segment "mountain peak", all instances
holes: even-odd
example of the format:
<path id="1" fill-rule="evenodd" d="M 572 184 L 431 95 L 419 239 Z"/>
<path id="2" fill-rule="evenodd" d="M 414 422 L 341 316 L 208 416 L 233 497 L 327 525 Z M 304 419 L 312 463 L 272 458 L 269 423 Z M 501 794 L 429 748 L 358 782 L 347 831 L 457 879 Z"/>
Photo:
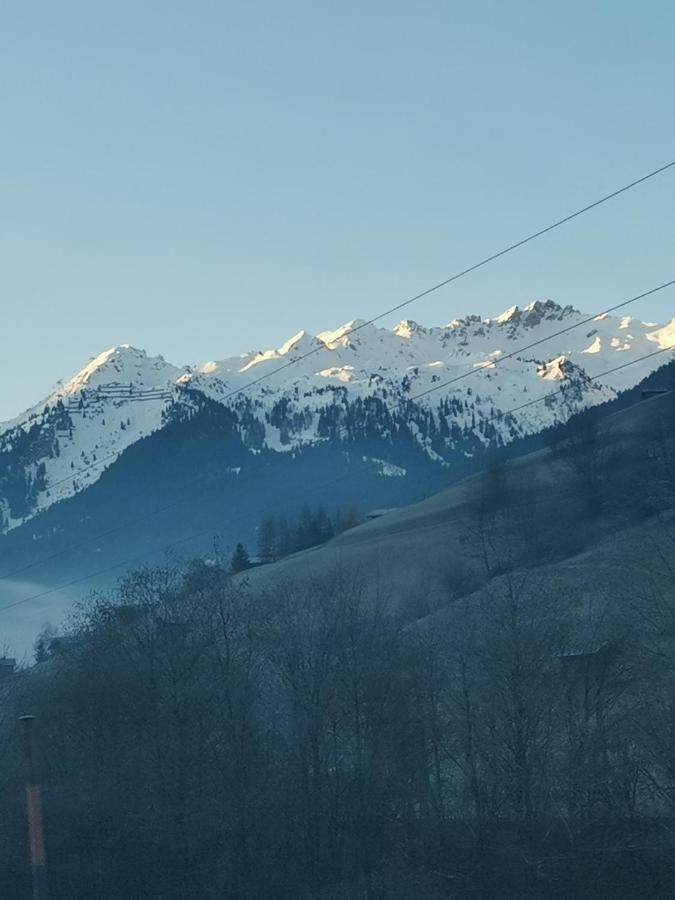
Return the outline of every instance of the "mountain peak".
<path id="1" fill-rule="evenodd" d="M 494 321 L 500 324 L 507 323 L 520 316 L 520 309 L 518 305 L 513 305 L 505 310 L 499 315 L 495 319 Z"/>
<path id="2" fill-rule="evenodd" d="M 330 348 L 341 340 L 348 341 L 350 335 L 353 331 L 363 329 L 367 325 L 367 320 L 358 318 L 345 323 L 334 330 L 329 330 L 323 331 L 317 334 L 318 339 Z"/>
<path id="3" fill-rule="evenodd" d="M 80 392 L 85 389 L 95 389 L 103 384 L 122 383 L 150 388 L 165 384 L 175 378 L 178 373 L 177 368 L 167 363 L 162 356 L 149 357 L 145 350 L 136 348 L 127 343 L 110 348 L 90 359 L 86 366 L 68 381 L 58 392 L 61 397 Z"/>
<path id="4" fill-rule="evenodd" d="M 499 325 L 509 324 L 514 325 L 522 324 L 526 328 L 534 327 L 544 320 L 558 321 L 569 315 L 580 313 L 570 305 L 564 307 L 552 300 L 548 299 L 544 301 L 534 300 L 521 308 L 517 305 L 511 306 L 492 320 Z"/>
<path id="5" fill-rule="evenodd" d="M 410 339 L 414 333 L 426 333 L 427 329 L 410 319 L 401 320 L 392 330 L 395 335 L 403 338 Z"/>
<path id="6" fill-rule="evenodd" d="M 306 331 L 303 329 L 298 332 L 281 345 L 278 349 L 278 353 L 281 355 L 285 355 L 292 349 L 303 342 L 303 340 L 308 336 Z"/>

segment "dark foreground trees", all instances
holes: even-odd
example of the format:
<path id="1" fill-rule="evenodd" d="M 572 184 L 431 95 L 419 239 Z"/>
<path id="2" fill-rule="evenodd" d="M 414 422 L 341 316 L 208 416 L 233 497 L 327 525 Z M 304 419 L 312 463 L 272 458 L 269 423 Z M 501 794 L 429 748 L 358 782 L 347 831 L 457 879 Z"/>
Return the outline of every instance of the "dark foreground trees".
<path id="1" fill-rule="evenodd" d="M 182 571 L 165 568 L 134 573 L 111 596 L 95 598 L 82 609 L 69 641 L 43 642 L 40 664 L 3 686 L 0 726 L 0 895 L 13 898 L 28 896 L 21 758 L 16 716 L 28 710 L 38 715 L 49 866 L 54 898 L 81 898 L 535 898 L 672 896 L 675 886 L 675 824 L 673 595 L 661 586 L 621 604 L 552 595 L 533 577 L 502 576 L 487 599 L 460 601 L 434 618 L 431 627 L 405 627 L 365 593 L 359 580 L 340 572 L 301 589 L 282 584 L 273 596 L 252 596 L 220 569 L 196 563 Z"/>

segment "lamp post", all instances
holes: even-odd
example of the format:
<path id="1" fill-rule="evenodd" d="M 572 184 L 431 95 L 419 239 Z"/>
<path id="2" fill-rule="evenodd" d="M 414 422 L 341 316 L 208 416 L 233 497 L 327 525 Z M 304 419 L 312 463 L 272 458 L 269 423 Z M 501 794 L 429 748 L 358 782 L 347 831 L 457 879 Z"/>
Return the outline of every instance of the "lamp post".
<path id="1" fill-rule="evenodd" d="M 31 715 L 20 716 L 24 732 L 27 781 L 26 786 L 26 798 L 33 891 L 33 900 L 47 900 L 47 891 L 43 825 L 41 791 L 36 776 L 34 746 L 34 733 L 33 729 L 35 716 Z"/>

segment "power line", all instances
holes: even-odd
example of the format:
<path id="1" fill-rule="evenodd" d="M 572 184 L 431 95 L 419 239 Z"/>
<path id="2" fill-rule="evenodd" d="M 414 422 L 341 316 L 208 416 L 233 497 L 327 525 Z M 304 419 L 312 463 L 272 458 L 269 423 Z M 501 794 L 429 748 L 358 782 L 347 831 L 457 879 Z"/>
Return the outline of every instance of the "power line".
<path id="1" fill-rule="evenodd" d="M 141 554 L 122 561 L 113 565 L 54 587 L 45 590 L 0 607 L 0 613 L 5 611 L 42 598 L 101 576 L 133 563 L 142 561 L 147 558 L 145 554 Z M 605 371 L 588 377 L 592 380 L 596 380 L 667 352 L 675 350 L 674 344 Z M 557 390 L 518 406 L 495 414 L 493 418 L 503 418 L 522 408 L 543 402 L 567 390 L 567 385 L 562 385 Z M 213 534 L 212 529 L 202 529 L 170 543 L 163 548 L 165 551 L 208 534 Z M 352 477 L 355 472 L 351 471 L 328 481 L 314 486 L 314 490 L 331 486 L 347 477 Z M 233 521 L 242 520 L 241 516 Z"/>
<path id="2" fill-rule="evenodd" d="M 666 352 L 675 350 L 675 343 L 674 345 L 659 349 L 634 360 L 627 362 L 598 374 L 588 377 L 592 380 L 610 375 L 627 368 L 632 365 L 652 358 Z M 503 412 L 496 413 L 493 418 L 502 419 L 509 415 L 535 404 L 551 398 L 564 391 L 567 385 L 563 385 L 559 389 L 541 397 L 526 402 Z"/>
<path id="3" fill-rule="evenodd" d="M 554 332 L 527 345 L 433 386 L 411 397 L 402 398 L 385 407 L 389 411 L 419 399 L 445 387 L 452 385 L 485 369 L 492 368 L 533 348 L 574 330 L 639 300 L 675 285 L 674 279 L 627 299 Z M 118 525 L 97 534 L 86 540 L 65 548 L 39 560 L 32 562 L 0 575 L 0 580 L 6 580 L 59 557 L 71 551 L 90 544 L 103 538 L 127 529 L 156 515 L 174 508 L 195 497 L 195 492 L 189 492 L 176 499 L 139 517 L 134 517 Z M 206 486 L 201 493 L 207 492 L 210 488 Z"/>
<path id="4" fill-rule="evenodd" d="M 592 202 L 580 209 L 556 221 L 488 256 L 428 288 L 406 299 L 390 308 L 344 332 L 341 337 L 353 334 L 431 294 L 548 233 L 675 166 L 674 160 Z M 319 345 L 297 357 L 224 396 L 221 401 L 226 400 L 324 349 L 325 345 Z"/>
<path id="5" fill-rule="evenodd" d="M 522 409 L 550 399 L 556 395 L 564 393 L 568 387 L 566 383 L 556 390 L 509 409 L 497 411 L 488 417 L 486 417 L 487 421 L 502 420 L 513 413 Z M 675 344 L 652 352 L 608 370 L 588 376 L 589 380 L 593 381 L 657 356 L 670 351 L 675 351 Z M 444 384 L 438 384 L 432 388 L 412 397 L 400 399 L 385 408 L 387 411 L 391 411 L 406 403 L 411 402 L 434 391 L 442 388 Z M 320 488 L 332 485 L 354 475 L 354 469 L 348 473 L 344 473 L 325 483 L 315 486 Z M 361 469 L 366 467 L 367 463 L 362 464 Z"/>
<path id="6" fill-rule="evenodd" d="M 548 337 L 541 338 L 519 349 L 489 361 L 471 370 L 439 384 L 417 395 L 413 399 L 418 399 L 441 388 L 449 386 L 483 369 L 492 368 L 506 360 L 516 357 L 524 352 L 542 344 L 551 338 L 559 336 L 598 319 L 628 305 L 667 288 L 675 285 L 675 278 L 647 291 L 619 303 L 597 314 L 588 317 L 556 332 Z"/>
<path id="7" fill-rule="evenodd" d="M 590 203 L 585 206 L 488 256 L 428 288 L 410 297 L 369 319 L 343 332 L 341 337 L 349 336 L 408 306 L 548 233 L 657 176 L 674 167 L 675 159 L 666 164 Z M 293 366 L 327 348 L 327 344 L 320 344 L 297 357 L 220 397 L 218 402 L 222 403 L 245 392 L 252 387 Z M 76 478 L 118 457 L 120 453 L 112 452 L 69 475 L 50 484 L 48 488 L 52 489 Z"/>

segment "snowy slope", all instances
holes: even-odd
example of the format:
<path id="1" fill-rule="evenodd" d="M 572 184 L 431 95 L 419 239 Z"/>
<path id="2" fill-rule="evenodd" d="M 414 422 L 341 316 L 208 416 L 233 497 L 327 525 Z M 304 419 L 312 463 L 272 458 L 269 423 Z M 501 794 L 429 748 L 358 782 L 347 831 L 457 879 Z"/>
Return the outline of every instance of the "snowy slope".
<path id="1" fill-rule="evenodd" d="M 392 331 L 355 320 L 332 332 L 328 331 L 313 336 L 301 331 L 278 349 L 196 367 L 182 379 L 217 399 L 263 376 L 267 380 L 257 388 L 257 393 L 286 390 L 297 385 L 304 391 L 338 384 L 363 394 L 373 393 L 373 383 L 382 379 L 396 385 L 407 374 L 412 381 L 411 395 L 483 365 L 589 317 L 569 307 L 563 309 L 550 301 L 533 303 L 521 310 L 515 306 L 492 321 L 473 316 L 434 328 L 425 328 L 410 320 L 401 321 Z M 522 357 L 490 370 L 490 378 L 500 378 L 503 387 L 516 381 L 522 386 L 531 384 L 544 374 L 539 367 L 564 357 L 590 375 L 675 343 L 675 318 L 667 327 L 652 326 L 633 319 L 605 316 L 525 353 Z M 619 389 L 633 384 L 652 369 L 649 363 L 635 375 L 630 370 L 623 376 L 617 376 L 610 385 Z M 316 352 L 290 367 L 288 363 L 312 351 Z M 463 386 L 480 383 L 480 376 L 474 383 L 466 379 Z M 495 394 L 496 384 L 488 391 Z"/>
<path id="2" fill-rule="evenodd" d="M 444 448 L 457 451 L 469 435 L 483 444 L 536 432 L 566 416 L 570 408 L 601 402 L 634 385 L 673 356 L 668 352 L 604 377 L 594 376 L 675 344 L 675 319 L 663 327 L 627 317 L 602 316 L 528 350 L 524 347 L 589 318 L 572 307 L 537 301 L 522 308 L 512 307 L 493 320 L 472 316 L 429 329 L 405 319 L 389 331 L 358 320 L 314 336 L 301 330 L 278 348 L 181 368 L 126 345 L 105 351 L 41 403 L 14 420 L 0 425 L 0 512 L 4 529 L 12 528 L 51 504 L 86 488 L 129 446 L 164 425 L 176 405 L 188 405 L 201 395 L 254 416 L 264 428 L 264 445 L 280 452 L 313 442 L 348 438 L 345 423 L 363 410 L 363 402 L 380 400 L 380 416 L 385 407 L 407 427 L 430 457 L 444 465 Z M 546 402 L 532 404 L 502 419 L 498 415 L 555 391 L 566 384 L 571 390 Z M 392 460 L 382 461 L 382 476 L 401 477 L 401 469 Z M 23 502 L 11 499 L 17 491 Z"/>
<path id="3" fill-rule="evenodd" d="M 151 358 L 142 351 L 124 345 L 109 350 L 92 359 L 84 368 L 45 400 L 14 420 L 0 425 L 0 462 L 24 437 L 36 432 L 36 439 L 28 447 L 27 474 L 34 477 L 41 463 L 45 469 L 45 489 L 37 493 L 30 515 L 87 487 L 129 446 L 162 426 L 164 412 L 172 401 L 172 391 L 180 370 L 164 361 L 161 357 Z M 13 517 L 7 503 L 0 496 L 0 512 L 4 513 L 5 529 L 20 524 L 24 517 Z"/>

